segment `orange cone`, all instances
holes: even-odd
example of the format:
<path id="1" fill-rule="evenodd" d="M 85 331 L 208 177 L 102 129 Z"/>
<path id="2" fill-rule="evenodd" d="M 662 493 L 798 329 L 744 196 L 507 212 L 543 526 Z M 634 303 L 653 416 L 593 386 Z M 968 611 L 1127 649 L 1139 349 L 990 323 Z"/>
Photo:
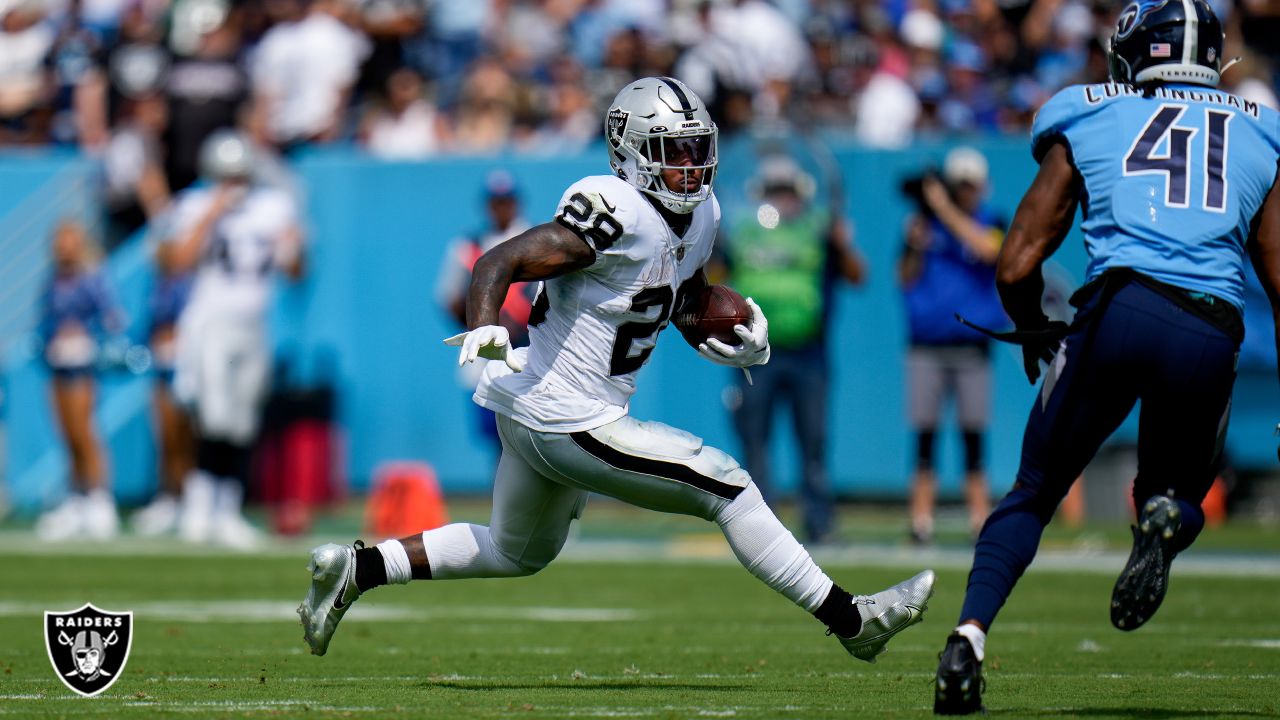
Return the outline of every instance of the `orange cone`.
<path id="1" fill-rule="evenodd" d="M 1222 477 L 1218 475 L 1202 503 L 1202 509 L 1205 515 L 1206 524 L 1210 527 L 1217 527 L 1223 524 L 1227 515 L 1227 486 Z"/>
<path id="2" fill-rule="evenodd" d="M 379 537 L 402 537 L 445 525 L 449 520 L 444 498 L 433 468 L 425 462 L 398 461 L 385 463 L 375 471 L 375 485 L 366 507 L 365 524 L 368 534 Z"/>

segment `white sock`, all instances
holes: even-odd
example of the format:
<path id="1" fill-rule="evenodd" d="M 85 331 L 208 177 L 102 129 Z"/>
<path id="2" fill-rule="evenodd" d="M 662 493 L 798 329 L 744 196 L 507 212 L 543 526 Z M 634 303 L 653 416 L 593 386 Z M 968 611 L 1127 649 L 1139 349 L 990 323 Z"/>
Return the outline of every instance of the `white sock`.
<path id="1" fill-rule="evenodd" d="M 114 508 L 114 498 L 111 492 L 105 487 L 98 487 L 88 491 L 85 497 L 88 502 L 91 506 L 109 506 Z"/>
<path id="2" fill-rule="evenodd" d="M 912 518 L 912 531 L 924 537 L 932 537 L 934 528 L 934 518 L 930 515 L 925 515 L 921 516 L 916 516 Z"/>
<path id="3" fill-rule="evenodd" d="M 398 539 L 388 539 L 376 545 L 383 558 L 388 583 L 401 584 L 408 584 L 412 578 L 412 569 L 407 552 Z"/>
<path id="4" fill-rule="evenodd" d="M 491 540 L 490 529 L 485 526 L 463 523 L 455 523 L 421 533 L 433 579 L 448 579 L 514 577 L 532 574 L 537 568 L 521 565 L 500 552 Z"/>
<path id="5" fill-rule="evenodd" d="M 244 487 L 238 480 L 226 478 L 218 478 L 215 484 L 214 508 L 213 513 L 215 517 L 237 517 L 241 516 L 244 494 Z"/>
<path id="6" fill-rule="evenodd" d="M 819 607 L 833 586 L 833 582 L 813 561 L 808 553 L 778 519 L 764 501 L 757 487 L 752 482 L 741 494 L 718 513 L 716 519 L 737 558 L 747 570 L 771 587 L 807 611 L 812 612 Z"/>
<path id="7" fill-rule="evenodd" d="M 184 482 L 182 497 L 182 503 L 191 508 L 192 512 L 208 513 L 213 504 L 215 495 L 215 483 L 213 477 L 202 471 L 196 470 L 188 474 Z"/>
<path id="8" fill-rule="evenodd" d="M 983 662 L 984 656 L 986 633 L 974 624 L 966 623 L 955 628 L 955 631 L 968 639 L 973 647 L 976 657 L 979 662 Z"/>

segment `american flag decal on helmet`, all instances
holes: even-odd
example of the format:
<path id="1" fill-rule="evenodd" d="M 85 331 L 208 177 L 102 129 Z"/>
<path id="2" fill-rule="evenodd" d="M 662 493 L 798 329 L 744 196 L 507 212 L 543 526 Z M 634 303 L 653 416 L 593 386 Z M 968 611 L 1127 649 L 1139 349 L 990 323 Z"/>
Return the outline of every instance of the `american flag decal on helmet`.
<path id="1" fill-rule="evenodd" d="M 1152 43 L 1150 46 L 1150 57 L 1155 58 L 1166 58 L 1172 56 L 1172 48 L 1170 43 Z"/>

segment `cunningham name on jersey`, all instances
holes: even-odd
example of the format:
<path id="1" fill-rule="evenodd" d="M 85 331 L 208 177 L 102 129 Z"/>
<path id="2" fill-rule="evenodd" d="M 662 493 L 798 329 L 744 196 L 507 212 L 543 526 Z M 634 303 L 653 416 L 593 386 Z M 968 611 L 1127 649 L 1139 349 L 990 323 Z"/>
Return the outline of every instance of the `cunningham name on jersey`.
<path id="1" fill-rule="evenodd" d="M 693 210 L 691 224 L 682 238 L 675 234 L 652 204 L 631 184 L 615 176 L 591 176 L 578 181 L 563 194 L 554 220 L 577 234 L 596 251 L 594 263 L 587 268 L 542 282 L 530 321 L 530 344 L 523 373 L 511 373 L 503 362 L 489 363 L 475 394 L 476 402 L 534 429 L 552 432 L 574 432 L 598 427 L 625 415 L 638 371 L 648 359 L 673 310 L 679 286 L 691 278 L 709 259 L 721 213 L 714 195 Z"/>

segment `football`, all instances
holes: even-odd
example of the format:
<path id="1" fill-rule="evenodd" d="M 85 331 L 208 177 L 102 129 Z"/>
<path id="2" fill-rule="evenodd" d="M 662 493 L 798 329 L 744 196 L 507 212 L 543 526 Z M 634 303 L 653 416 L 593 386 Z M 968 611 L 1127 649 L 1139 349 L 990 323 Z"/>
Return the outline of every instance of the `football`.
<path id="1" fill-rule="evenodd" d="M 721 285 L 707 285 L 696 295 L 687 299 L 675 314 L 673 322 L 684 338 L 695 349 L 709 338 L 715 338 L 731 346 L 739 345 L 742 341 L 733 330 L 735 325 L 750 326 L 752 313 L 744 298 L 729 287 Z"/>

